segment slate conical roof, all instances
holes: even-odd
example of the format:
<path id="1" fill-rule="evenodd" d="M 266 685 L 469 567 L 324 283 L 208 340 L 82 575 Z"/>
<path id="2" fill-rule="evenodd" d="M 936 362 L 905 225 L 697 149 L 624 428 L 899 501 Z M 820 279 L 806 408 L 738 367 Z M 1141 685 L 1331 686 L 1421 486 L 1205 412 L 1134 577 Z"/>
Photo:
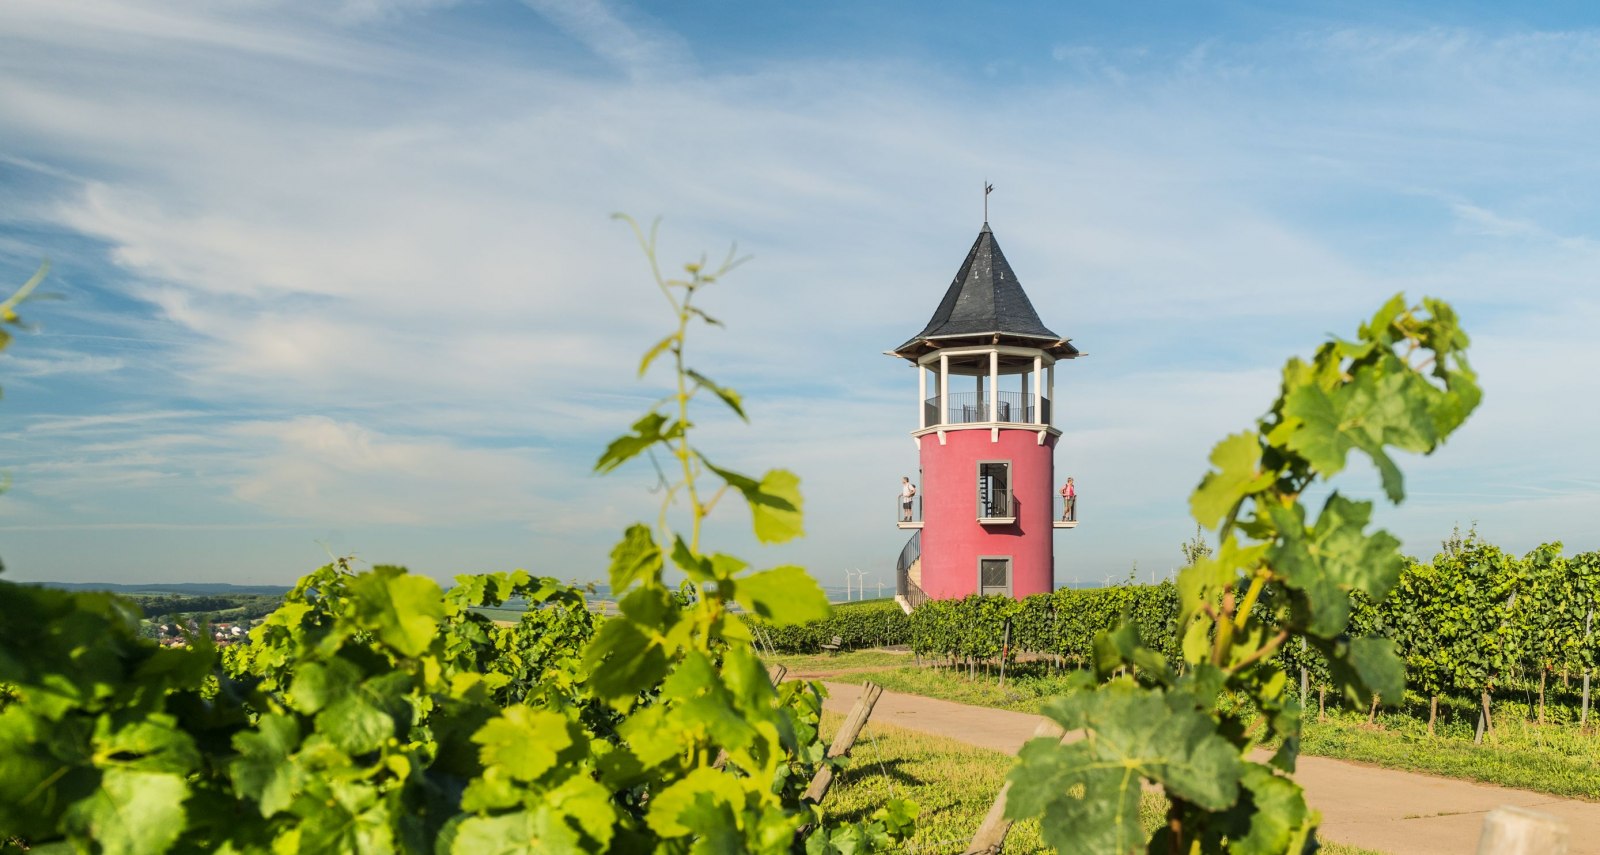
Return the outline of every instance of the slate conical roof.
<path id="1" fill-rule="evenodd" d="M 906 355 L 920 343 L 937 346 L 934 340 L 978 336 L 1014 337 L 1037 340 L 1033 345 L 1062 351 L 1062 355 L 1077 355 L 1077 350 L 1043 324 L 994 237 L 986 222 L 938 307 L 924 330 L 895 350 L 895 354 Z"/>

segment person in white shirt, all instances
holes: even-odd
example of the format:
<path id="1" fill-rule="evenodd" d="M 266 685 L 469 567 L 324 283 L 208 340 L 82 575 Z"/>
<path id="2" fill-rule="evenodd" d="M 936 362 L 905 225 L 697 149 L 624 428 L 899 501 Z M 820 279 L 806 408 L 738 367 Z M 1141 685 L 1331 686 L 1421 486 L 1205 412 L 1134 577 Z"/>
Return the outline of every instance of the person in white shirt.
<path id="1" fill-rule="evenodd" d="M 903 477 L 901 491 L 902 521 L 912 521 L 913 498 L 917 495 L 915 486 L 911 484 L 908 477 Z"/>

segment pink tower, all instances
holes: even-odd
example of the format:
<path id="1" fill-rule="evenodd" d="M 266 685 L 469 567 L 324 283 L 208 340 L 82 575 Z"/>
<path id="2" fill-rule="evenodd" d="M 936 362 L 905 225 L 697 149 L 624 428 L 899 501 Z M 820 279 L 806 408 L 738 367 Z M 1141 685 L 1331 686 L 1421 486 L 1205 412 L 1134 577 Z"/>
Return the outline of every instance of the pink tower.
<path id="1" fill-rule="evenodd" d="M 925 329 L 888 354 L 906 359 L 917 370 L 919 418 L 912 435 L 920 451 L 921 478 L 908 520 L 902 512 L 898 526 L 915 531 L 899 558 L 896 599 L 908 610 L 924 599 L 957 598 L 975 593 L 1021 597 L 1053 590 L 1053 530 L 1076 527 L 1076 517 L 1059 497 L 1052 457 L 1061 432 L 1054 426 L 1055 364 L 1084 355 L 1067 340 L 1043 325 L 986 223 Z"/>

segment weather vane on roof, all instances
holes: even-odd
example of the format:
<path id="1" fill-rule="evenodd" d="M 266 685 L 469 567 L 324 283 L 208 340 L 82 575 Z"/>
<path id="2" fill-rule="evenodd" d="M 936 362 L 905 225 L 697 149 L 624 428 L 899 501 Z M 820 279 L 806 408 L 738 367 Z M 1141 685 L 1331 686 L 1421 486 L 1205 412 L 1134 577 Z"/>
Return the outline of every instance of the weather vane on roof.
<path id="1" fill-rule="evenodd" d="M 988 216 L 987 211 L 988 196 L 994 189 L 993 185 L 989 183 L 985 180 L 984 201 L 984 222 L 987 223 Z"/>

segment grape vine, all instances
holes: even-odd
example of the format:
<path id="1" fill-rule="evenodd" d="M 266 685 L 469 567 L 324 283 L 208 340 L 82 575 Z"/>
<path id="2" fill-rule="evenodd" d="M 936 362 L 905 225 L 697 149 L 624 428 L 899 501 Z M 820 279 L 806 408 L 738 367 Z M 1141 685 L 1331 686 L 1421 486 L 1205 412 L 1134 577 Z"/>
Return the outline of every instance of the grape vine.
<path id="1" fill-rule="evenodd" d="M 1285 365 L 1280 395 L 1255 428 L 1223 439 L 1210 454 L 1213 467 L 1190 498 L 1195 522 L 1217 529 L 1217 551 L 1185 568 L 1178 577 L 1180 654 L 1171 657 L 1147 646 L 1131 622 L 1095 638 L 1095 671 L 1083 673 L 1077 691 L 1047 703 L 1046 713 L 1083 740 L 1034 739 L 1021 750 L 1006 811 L 1015 818 L 1041 817 L 1046 840 L 1063 852 L 1208 852 L 1267 853 L 1300 852 L 1312 847 L 1317 820 L 1293 779 L 1301 711 L 1274 656 L 1285 644 L 1302 639 L 1326 661 L 1333 686 L 1354 700 L 1401 696 L 1403 669 L 1389 640 L 1347 635 L 1353 591 L 1379 602 L 1395 584 L 1403 564 L 1396 539 L 1384 532 L 1366 532 L 1373 505 L 1332 492 L 1312 521 L 1301 501 L 1306 489 L 1343 471 L 1352 450 L 1374 463 L 1390 502 L 1403 500 L 1403 479 L 1388 449 L 1431 453 L 1475 409 L 1481 394 L 1463 353 L 1468 341 L 1449 305 L 1430 299 L 1413 308 L 1396 296 L 1359 330 L 1355 341 L 1330 340 L 1308 362 L 1297 358 Z M 1171 805 L 1166 824 L 1146 841 L 1138 823 L 1139 796 L 1145 781 L 1163 788 Z M 1249 759 L 1251 750 L 1274 742 L 1278 747 L 1266 764 Z M 1255 611 L 1261 601 L 1271 603 L 1270 622 Z"/>

